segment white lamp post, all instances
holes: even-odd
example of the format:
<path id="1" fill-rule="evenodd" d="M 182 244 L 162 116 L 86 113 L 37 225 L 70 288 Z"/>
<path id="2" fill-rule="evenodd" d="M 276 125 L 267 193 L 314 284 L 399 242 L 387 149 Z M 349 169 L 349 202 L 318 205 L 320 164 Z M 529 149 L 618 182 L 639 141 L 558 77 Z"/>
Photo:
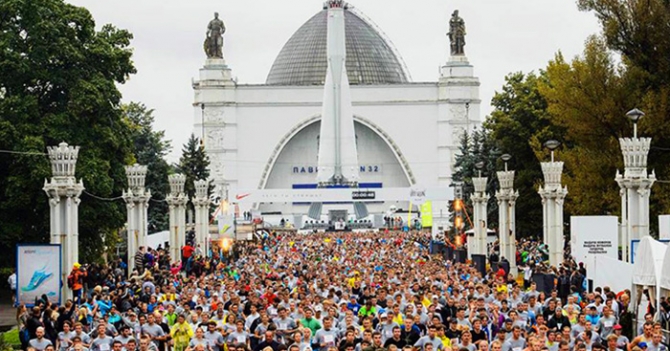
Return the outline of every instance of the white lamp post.
<path id="1" fill-rule="evenodd" d="M 551 162 L 541 162 L 542 169 L 544 176 L 544 185 L 540 187 L 538 192 L 542 198 L 543 208 L 543 242 L 549 246 L 549 251 L 550 265 L 558 267 L 563 261 L 564 236 L 563 229 L 563 206 L 565 197 L 568 193 L 567 187 L 562 186 L 561 181 L 563 166 L 563 162 L 555 162 L 554 151 L 560 146 L 560 142 L 553 140 L 549 140 L 543 145 L 551 151 Z"/>
<path id="2" fill-rule="evenodd" d="M 645 114 L 637 109 L 630 110 L 626 115 L 634 124 L 633 138 L 619 138 L 624 161 L 624 174 L 622 175 L 618 170 L 615 179 L 620 187 L 621 205 L 621 237 L 624 262 L 630 260 L 629 247 L 631 240 L 638 239 L 649 235 L 649 200 L 651 188 L 656 180 L 655 172 L 647 173 L 647 160 L 652 138 L 637 138 L 637 123 Z"/>

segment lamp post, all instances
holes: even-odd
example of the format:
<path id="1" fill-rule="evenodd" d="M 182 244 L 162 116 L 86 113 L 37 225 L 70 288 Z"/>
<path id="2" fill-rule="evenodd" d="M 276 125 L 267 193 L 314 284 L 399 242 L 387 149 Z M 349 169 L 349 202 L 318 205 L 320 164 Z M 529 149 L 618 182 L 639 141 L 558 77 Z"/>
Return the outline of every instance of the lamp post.
<path id="1" fill-rule="evenodd" d="M 563 262 L 564 232 L 563 234 L 563 206 L 565 197 L 568 193 L 567 187 L 563 187 L 561 183 L 562 172 L 564 163 L 555 161 L 554 151 L 562 144 L 556 140 L 549 140 L 543 144 L 551 153 L 551 162 L 541 162 L 542 169 L 544 176 L 544 185 L 540 186 L 538 192 L 542 198 L 543 210 L 543 242 L 549 246 L 549 256 L 551 265 L 557 267 Z"/>
<path id="2" fill-rule="evenodd" d="M 127 206 L 127 242 L 128 264 L 128 272 L 131 276 L 135 267 L 135 263 L 133 258 L 139 248 L 146 245 L 148 218 L 147 214 L 151 192 L 145 188 L 145 183 L 148 167 L 136 164 L 125 167 L 128 183 L 128 189 L 123 192 L 122 196 Z"/>
<path id="3" fill-rule="evenodd" d="M 474 228 L 474 245 L 469 245 L 468 255 L 477 254 L 481 254 L 486 255 L 487 222 L 487 205 L 489 197 L 486 193 L 487 177 L 482 177 L 482 171 L 481 171 L 485 164 L 482 160 L 474 164 L 478 172 L 478 177 L 473 177 L 474 193 L 472 197 L 473 206 Z"/>
<path id="4" fill-rule="evenodd" d="M 194 246 L 200 248 L 206 255 L 208 254 L 207 241 L 209 230 L 209 207 L 211 203 L 208 195 L 209 181 L 205 180 L 198 180 L 194 182 L 196 193 L 195 191 L 195 196 L 192 200 L 195 207 L 195 234 L 196 234 Z"/>
<path id="5" fill-rule="evenodd" d="M 619 138 L 624 161 L 624 174 L 622 175 L 618 170 L 615 179 L 620 188 L 621 204 L 621 228 L 622 254 L 625 262 L 630 260 L 629 246 L 631 240 L 638 239 L 649 235 L 649 200 L 651 188 L 656 180 L 655 172 L 647 173 L 647 160 L 652 138 L 637 138 L 637 123 L 646 114 L 636 108 L 627 113 L 626 117 L 633 122 L 633 138 Z"/>
<path id="6" fill-rule="evenodd" d="M 188 201 L 188 198 L 184 191 L 186 176 L 182 174 L 173 174 L 168 176 L 170 188 L 170 192 L 166 197 L 166 201 L 169 206 L 170 238 L 170 248 L 171 264 L 181 260 L 181 250 L 185 243 L 186 228 L 185 207 Z"/>
<path id="7" fill-rule="evenodd" d="M 43 189 L 49 198 L 50 212 L 50 243 L 61 245 L 61 258 L 62 276 L 57 278 L 66 283 L 68 275 L 74 264 L 78 262 L 78 208 L 81 201 L 80 196 L 84 190 L 84 186 L 81 180 L 77 181 L 75 173 L 79 150 L 79 146 L 71 146 L 63 142 L 57 146 L 47 147 L 49 158 L 52 168 L 52 176 L 50 181 L 45 180 Z M 63 283 L 61 296 L 63 301 L 72 298 L 72 291 Z"/>
<path id="8" fill-rule="evenodd" d="M 498 202 L 499 218 L 499 237 L 500 257 L 508 259 L 510 263 L 510 271 L 513 275 L 517 275 L 516 256 L 515 214 L 515 202 L 519 195 L 518 191 L 515 191 L 513 187 L 515 171 L 508 171 L 508 162 L 513 156 L 504 153 L 501 157 L 504 163 L 504 171 L 497 172 L 497 176 L 500 184 L 500 190 L 496 192 L 496 197 Z"/>

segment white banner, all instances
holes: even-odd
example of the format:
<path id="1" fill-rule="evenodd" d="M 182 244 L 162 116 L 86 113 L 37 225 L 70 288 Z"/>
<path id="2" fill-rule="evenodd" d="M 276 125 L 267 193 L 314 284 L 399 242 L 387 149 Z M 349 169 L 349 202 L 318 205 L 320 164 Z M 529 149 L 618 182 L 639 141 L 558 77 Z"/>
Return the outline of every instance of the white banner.
<path id="1" fill-rule="evenodd" d="M 445 201 L 453 199 L 453 188 L 424 188 L 416 186 L 411 188 L 332 188 L 310 189 L 234 189 L 229 200 L 232 203 L 278 203 L 309 202 L 351 202 L 355 201 L 368 202 L 393 201 L 411 201 L 419 205 L 425 201 Z"/>
<path id="2" fill-rule="evenodd" d="M 61 245 L 25 245 L 19 244 L 17 247 L 17 293 L 18 303 L 24 304 L 28 306 L 33 306 L 36 299 L 46 295 L 50 302 L 61 304 Z"/>
<path id="3" fill-rule="evenodd" d="M 614 216 L 571 216 L 571 241 L 574 245 L 572 248 L 572 254 L 576 261 L 585 263 L 587 267 L 587 272 L 594 272 L 592 268 L 595 264 L 595 257 L 602 255 L 618 261 L 618 218 Z"/>
<path id="4" fill-rule="evenodd" d="M 223 215 L 219 215 L 217 218 L 218 230 L 219 238 L 234 238 L 236 229 L 235 226 L 235 219 L 233 214 L 227 214 Z"/>

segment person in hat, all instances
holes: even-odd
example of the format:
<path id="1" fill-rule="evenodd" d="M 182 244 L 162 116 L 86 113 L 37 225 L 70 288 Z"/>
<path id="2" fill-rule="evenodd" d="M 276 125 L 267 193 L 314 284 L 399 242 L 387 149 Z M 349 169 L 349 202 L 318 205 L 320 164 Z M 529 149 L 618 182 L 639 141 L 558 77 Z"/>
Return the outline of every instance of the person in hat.
<path id="1" fill-rule="evenodd" d="M 78 305 L 81 301 L 82 296 L 84 279 L 88 274 L 85 268 L 78 263 L 74 263 L 73 268 L 71 272 L 68 276 L 67 281 L 68 287 L 72 290 L 75 301 Z"/>

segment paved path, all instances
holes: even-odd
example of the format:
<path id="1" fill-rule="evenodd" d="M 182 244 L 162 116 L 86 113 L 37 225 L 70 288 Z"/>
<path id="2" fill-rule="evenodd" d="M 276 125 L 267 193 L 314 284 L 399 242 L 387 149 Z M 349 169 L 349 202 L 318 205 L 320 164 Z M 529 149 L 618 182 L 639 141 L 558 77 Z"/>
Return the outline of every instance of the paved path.
<path id="1" fill-rule="evenodd" d="M 5 327 L 9 326 L 12 327 L 16 324 L 15 317 L 16 309 L 9 304 L 4 304 L 0 304 L 0 327 Z"/>

